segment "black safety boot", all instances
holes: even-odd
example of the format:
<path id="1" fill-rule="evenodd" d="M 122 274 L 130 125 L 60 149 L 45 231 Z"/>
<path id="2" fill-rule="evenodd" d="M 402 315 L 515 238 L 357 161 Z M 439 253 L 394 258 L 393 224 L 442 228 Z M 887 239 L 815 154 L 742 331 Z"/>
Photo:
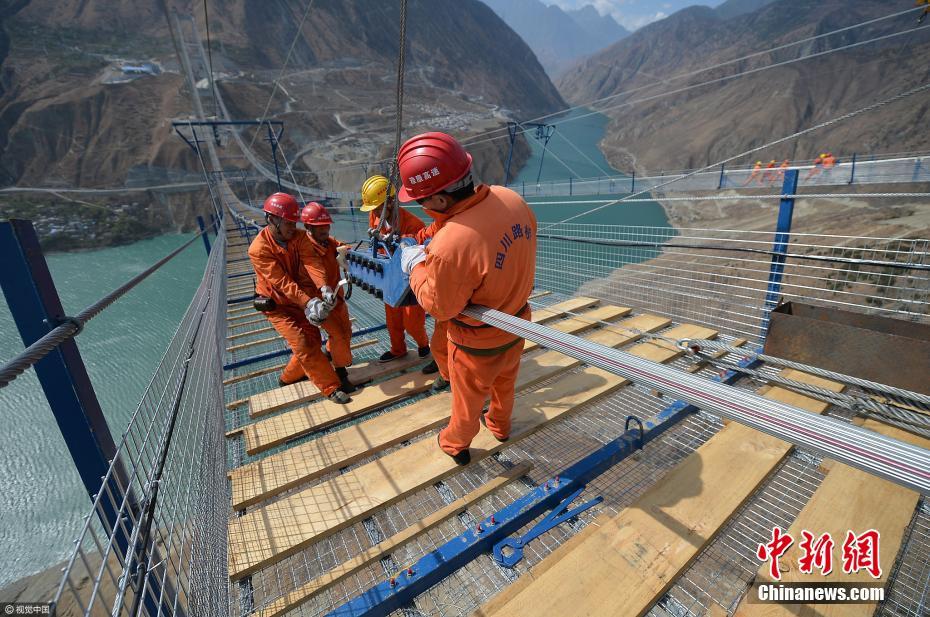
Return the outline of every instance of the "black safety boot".
<path id="1" fill-rule="evenodd" d="M 509 440 L 509 436 L 502 438 L 499 437 L 495 434 L 489 429 L 488 430 L 497 441 L 501 443 L 505 443 Z M 480 417 L 480 421 L 483 426 L 487 429 L 486 418 L 487 411 L 483 411 Z"/>
<path id="2" fill-rule="evenodd" d="M 340 381 L 340 389 L 347 394 L 351 394 L 358 389 L 349 381 L 347 368 L 343 367 L 336 367 L 335 371 Z"/>
<path id="3" fill-rule="evenodd" d="M 423 367 L 422 372 L 424 374 L 432 374 L 438 372 L 438 366 L 435 360 L 429 363 Z"/>
<path id="4" fill-rule="evenodd" d="M 450 456 L 456 464 L 460 466 L 464 466 L 468 465 L 471 461 L 470 450 L 466 449 L 461 451 L 455 455 L 450 455 L 444 450 L 440 447 L 441 451 L 448 456 Z M 439 434 L 437 434 L 437 444 L 439 444 Z"/>
<path id="5" fill-rule="evenodd" d="M 346 404 L 352 401 L 348 394 L 338 389 L 329 395 L 328 399 L 333 402 L 339 404 Z"/>
<path id="6" fill-rule="evenodd" d="M 427 344 L 427 346 L 421 347 L 418 348 L 418 354 L 419 358 L 424 358 L 430 355 L 430 348 Z"/>
<path id="7" fill-rule="evenodd" d="M 433 383 L 431 387 L 431 391 L 433 394 L 438 393 L 448 388 L 451 382 L 445 380 L 440 374 Z"/>
<path id="8" fill-rule="evenodd" d="M 308 378 L 305 374 L 304 376 L 297 380 L 289 383 L 285 382 L 279 378 L 278 383 L 280 388 L 294 383 L 298 383 L 309 380 L 308 379 Z"/>
<path id="9" fill-rule="evenodd" d="M 396 355 L 392 354 L 389 350 L 382 354 L 379 358 L 379 363 L 386 363 L 403 357 L 403 355 Z"/>

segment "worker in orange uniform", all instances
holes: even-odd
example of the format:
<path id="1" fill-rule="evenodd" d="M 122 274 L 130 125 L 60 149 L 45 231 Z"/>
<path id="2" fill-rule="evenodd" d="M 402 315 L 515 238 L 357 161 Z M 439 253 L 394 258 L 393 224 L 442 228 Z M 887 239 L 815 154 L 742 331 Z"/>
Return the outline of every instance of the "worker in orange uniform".
<path id="1" fill-rule="evenodd" d="M 318 326 L 328 333 L 326 347 L 341 383 L 341 390 L 351 395 L 356 389 L 348 379 L 347 367 L 352 364 L 351 340 L 352 328 L 343 289 L 338 283 L 341 279 L 340 266 L 345 264 L 345 255 L 350 247 L 331 237 L 332 218 L 323 206 L 316 202 L 309 202 L 301 212 L 301 220 L 306 231 L 307 242 L 303 245 L 307 248 L 302 253 L 303 264 L 317 291 L 332 307 L 320 322 Z"/>
<path id="2" fill-rule="evenodd" d="M 754 166 L 751 174 L 747 180 L 742 184 L 745 186 L 753 182 L 753 180 L 757 179 L 761 173 L 762 167 L 762 161 L 757 161 Z"/>
<path id="3" fill-rule="evenodd" d="M 824 174 L 828 173 L 833 170 L 837 163 L 837 160 L 832 153 L 829 152 L 824 155 L 822 161 Z"/>
<path id="4" fill-rule="evenodd" d="M 779 167 L 779 170 L 777 174 L 777 182 L 783 182 L 785 175 L 786 171 L 790 168 L 790 160 L 786 159 L 782 161 Z"/>
<path id="5" fill-rule="evenodd" d="M 409 139 L 398 152 L 398 166 L 403 185 L 398 194 L 402 201 L 416 200 L 441 226 L 428 246 L 404 247 L 401 265 L 410 278 L 410 286 L 421 305 L 438 321 L 448 321 L 449 357 L 448 369 L 451 377 L 452 405 L 450 422 L 437 436 L 440 448 L 461 466 L 470 463 L 469 446 L 479 430 L 485 400 L 491 397 L 484 423 L 498 441 L 506 441 L 510 435 L 515 385 L 523 349 L 523 339 L 461 314 L 469 303 L 488 307 L 529 320 L 530 314 L 528 300 L 535 279 L 537 222 L 534 213 L 518 194 L 502 186 L 475 185 L 471 174 L 472 158 L 452 136 L 432 131 Z"/>
<path id="6" fill-rule="evenodd" d="M 335 306 L 320 295 L 302 262 L 307 240 L 306 235 L 298 232 L 299 206 L 293 197 L 285 193 L 273 193 L 263 204 L 267 225 L 251 243 L 248 252 L 256 277 L 256 309 L 261 310 L 274 328 L 286 341 L 293 353 L 279 380 L 281 385 L 298 382 L 308 377 L 326 397 L 337 403 L 344 404 L 350 401 L 348 394 L 340 389 L 341 383 L 333 367 L 321 351 L 321 336 L 318 328 L 311 324 L 311 320 L 321 323 Z"/>
<path id="7" fill-rule="evenodd" d="M 823 161 L 827 154 L 823 153 L 818 156 L 813 162 L 813 166 L 805 177 L 805 181 L 821 173 L 822 169 Z"/>
<path id="8" fill-rule="evenodd" d="M 396 190 L 393 186 L 389 197 L 388 192 L 389 181 L 385 176 L 377 175 L 367 178 L 362 187 L 362 212 L 367 212 L 369 216 L 369 232 L 384 237 L 391 235 L 414 237 L 416 233 L 425 227 L 423 221 L 405 209 L 396 205 Z M 407 352 L 405 333 L 409 333 L 418 346 L 418 356 L 425 359 L 430 353 L 429 339 L 425 327 L 426 313 L 420 305 L 396 307 L 384 304 L 386 323 L 391 345 L 390 349 L 380 356 L 379 362 L 388 362 L 405 356 Z M 391 226 L 396 223 L 396 229 Z"/>
<path id="9" fill-rule="evenodd" d="M 448 367 L 448 360 L 449 356 L 448 349 L 449 345 L 448 338 L 448 322 L 439 320 L 434 317 L 434 329 L 430 341 L 431 350 L 434 360 L 421 370 L 425 374 L 439 373 L 439 377 L 432 383 L 431 390 L 435 393 L 444 390 L 450 385 L 450 377 Z M 416 233 L 415 239 L 418 244 L 424 244 L 427 239 L 432 239 L 441 227 L 440 221 L 434 220 L 430 225 Z"/>
<path id="10" fill-rule="evenodd" d="M 765 173 L 763 175 L 760 184 L 764 185 L 764 184 L 773 182 L 777 178 L 777 173 L 775 170 L 777 166 L 777 161 L 773 159 L 767 164 Z"/>

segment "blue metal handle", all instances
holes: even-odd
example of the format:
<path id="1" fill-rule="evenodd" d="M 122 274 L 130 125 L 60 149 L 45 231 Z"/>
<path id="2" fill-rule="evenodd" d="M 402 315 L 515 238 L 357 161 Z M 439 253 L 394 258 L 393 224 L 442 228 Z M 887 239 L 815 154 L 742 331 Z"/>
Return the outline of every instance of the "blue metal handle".
<path id="1" fill-rule="evenodd" d="M 582 486 L 566 498 L 543 519 L 521 537 L 512 537 L 506 538 L 495 544 L 492 551 L 495 561 L 505 567 L 512 568 L 523 558 L 523 547 L 536 538 L 549 531 L 560 524 L 601 502 L 603 498 L 599 496 L 571 510 L 567 509 L 568 505 L 578 497 L 586 487 Z M 503 554 L 505 548 L 509 550 L 507 555 Z"/>

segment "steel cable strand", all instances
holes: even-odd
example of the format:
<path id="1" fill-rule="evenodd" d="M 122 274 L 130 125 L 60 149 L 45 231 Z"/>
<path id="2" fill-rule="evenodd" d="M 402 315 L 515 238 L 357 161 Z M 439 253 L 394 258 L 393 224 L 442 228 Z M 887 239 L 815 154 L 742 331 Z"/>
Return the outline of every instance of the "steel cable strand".
<path id="1" fill-rule="evenodd" d="M 857 386 L 861 388 L 878 392 L 903 400 L 915 402 L 930 410 L 930 396 L 900 388 L 895 387 L 817 367 L 761 353 L 747 353 L 747 350 L 731 346 L 719 341 L 699 339 L 683 339 L 678 342 L 679 347 L 690 349 L 692 353 L 702 353 L 708 350 L 724 351 L 745 356 L 752 356 L 768 364 L 773 364 L 802 371 L 817 376 Z"/>
<path id="2" fill-rule="evenodd" d="M 73 317 L 67 316 L 50 331 L 29 346 L 0 369 L 0 388 L 5 387 L 19 376 L 46 356 L 60 344 L 80 333 L 85 324 L 189 246 L 204 234 L 209 232 L 209 229 L 195 235 L 189 240 L 142 272 L 108 294 Z"/>
<path id="3" fill-rule="evenodd" d="M 746 375 L 760 383 L 774 383 L 785 386 L 806 395 L 811 396 L 823 401 L 862 415 L 875 415 L 885 418 L 893 419 L 905 424 L 926 429 L 930 427 L 930 416 L 924 415 L 899 408 L 895 408 L 872 399 L 845 392 L 837 392 L 812 384 L 799 381 L 779 375 L 768 375 L 754 369 L 743 367 L 736 363 L 704 356 L 705 361 L 719 369 L 737 371 Z"/>
<path id="4" fill-rule="evenodd" d="M 471 305 L 463 313 L 490 325 L 564 353 L 611 373 L 663 392 L 668 395 L 792 443 L 797 446 L 845 463 L 926 494 L 930 494 L 930 451 L 859 427 L 805 411 L 780 402 L 768 399 L 631 355 L 627 353 L 546 328 L 489 308 Z"/>
<path id="5" fill-rule="evenodd" d="M 908 9 L 902 11 L 863 22 L 759 52 L 674 76 L 636 88 L 597 99 L 532 119 L 525 122 L 537 122 L 561 115 L 574 110 L 586 107 L 624 95 L 632 94 L 639 91 L 732 64 L 736 64 L 748 59 L 777 51 L 817 39 L 833 35 L 912 12 L 916 9 Z M 833 53 L 900 35 L 911 33 L 919 28 L 886 35 L 790 60 L 781 63 L 753 69 L 754 72 Z M 462 145 L 475 145 L 506 138 L 506 134 L 490 137 L 484 136 L 504 131 L 504 127 L 480 133 L 464 140 Z M 583 118 L 590 114 L 585 115 L 553 123 L 559 124 Z M 690 86 L 688 88 L 714 83 L 719 80 L 715 79 Z M 621 106 L 630 104 L 629 102 L 594 112 L 599 113 Z M 680 92 L 680 89 L 657 95 L 664 96 Z M 341 167 L 341 169 L 359 167 L 368 163 Z M 739 73 L 731 77 L 738 77 L 749 73 Z M 375 162 L 389 162 L 390 159 L 383 159 Z"/>
<path id="6" fill-rule="evenodd" d="M 677 177 L 645 190 L 640 191 L 589 210 L 548 225 L 540 229 L 540 231 L 583 217 L 603 209 L 643 195 L 712 169 L 716 169 L 725 164 L 748 156 L 757 152 L 761 151 L 858 116 L 881 108 L 913 95 L 930 90 L 930 82 L 919 86 L 880 101 L 836 117 L 818 124 L 735 155 Z"/>

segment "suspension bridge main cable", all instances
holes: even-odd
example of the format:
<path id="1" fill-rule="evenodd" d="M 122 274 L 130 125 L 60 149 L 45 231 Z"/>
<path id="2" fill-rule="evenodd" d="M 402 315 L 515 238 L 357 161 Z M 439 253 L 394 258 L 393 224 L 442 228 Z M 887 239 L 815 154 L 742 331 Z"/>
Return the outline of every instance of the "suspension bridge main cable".
<path id="1" fill-rule="evenodd" d="M 80 333 L 86 323 L 104 310 L 189 246 L 203 235 L 211 231 L 212 226 L 196 234 L 183 244 L 131 279 L 73 317 L 67 317 L 46 334 L 26 348 L 19 354 L 0 368 L 0 388 L 5 387 L 62 343 Z"/>
<path id="2" fill-rule="evenodd" d="M 586 113 L 552 123 L 556 125 L 572 122 L 609 111 L 632 106 L 691 91 L 705 86 L 723 83 L 739 78 L 773 69 L 851 49 L 900 36 L 911 34 L 917 31 L 930 28 L 930 24 L 914 28 L 884 35 L 832 49 L 813 53 L 803 56 L 764 66 L 746 70 L 738 73 L 713 79 L 671 90 L 601 108 L 596 108 Z M 493 141 L 507 137 L 503 135 L 476 141 L 472 141 L 467 145 L 476 145 Z"/>
<path id="3" fill-rule="evenodd" d="M 590 107 L 602 102 L 689 77 L 795 46 L 893 18 L 919 10 L 913 8 L 876 18 L 782 45 L 676 75 L 604 97 L 586 102 L 525 121 L 527 123 L 549 119 L 576 110 Z M 666 96 L 677 94 L 703 86 L 814 58 L 824 56 L 856 47 L 907 34 L 930 27 L 929 25 L 888 34 L 774 64 L 753 69 L 722 78 L 718 78 L 641 99 L 599 109 L 586 114 L 553 122 L 557 125 L 573 121 L 622 107 L 654 100 Z M 474 135 L 462 140 L 463 145 L 476 145 L 507 138 L 508 134 L 486 137 L 497 133 L 506 132 L 506 128 L 498 128 Z M 337 169 L 344 169 L 363 166 L 370 163 L 361 163 L 349 166 L 341 166 Z M 390 162 L 390 159 L 381 159 L 374 163 Z M 528 131 L 521 126 L 521 135 Z"/>
<path id="4" fill-rule="evenodd" d="M 398 52 L 396 84 L 396 116 L 395 141 L 391 163 L 388 188 L 386 192 L 386 199 L 390 199 L 390 187 L 398 185 L 399 171 L 398 157 L 402 139 L 404 88 L 406 49 L 406 32 L 407 0 L 400 0 Z M 391 229 L 399 234 L 400 207 L 394 207 L 392 213 Z M 382 213 L 381 220 L 382 227 L 386 218 Z"/>
<path id="5" fill-rule="evenodd" d="M 203 7 L 207 45 L 208 56 L 209 60 L 209 82 L 214 105 L 214 115 L 218 116 L 219 112 L 216 95 L 216 88 L 214 80 L 214 75 L 212 53 L 211 37 L 209 23 L 209 16 L 207 4 L 207 0 L 203 0 Z"/>
<path id="6" fill-rule="evenodd" d="M 907 9 L 833 30 L 828 32 L 807 37 L 764 50 L 750 53 L 743 56 L 681 73 L 627 90 L 573 106 L 556 112 L 552 112 L 527 121 L 536 122 L 559 116 L 568 112 L 598 104 L 624 95 L 633 93 L 656 86 L 683 79 L 780 51 L 827 37 L 863 27 L 911 13 L 921 9 L 919 7 Z M 464 144 L 472 144 L 475 139 L 498 132 L 506 131 L 506 128 L 497 128 L 475 135 L 463 141 Z"/>
<path id="7" fill-rule="evenodd" d="M 757 152 L 850 119 L 859 115 L 873 111 L 913 95 L 930 90 L 930 83 L 926 83 L 878 102 L 820 123 L 811 127 L 777 139 L 757 147 L 752 148 L 741 153 L 721 160 L 701 168 L 696 169 L 662 183 L 596 207 L 543 227 L 540 231 L 583 217 L 603 209 L 646 194 L 696 175 L 748 156 Z"/>
<path id="8" fill-rule="evenodd" d="M 259 128 L 262 125 L 267 117 L 269 109 L 278 86 L 278 82 L 283 79 L 285 71 L 298 41 L 301 36 L 303 28 L 311 9 L 316 0 L 309 0 L 301 20 L 298 25 L 280 72 L 278 78 L 272 82 L 272 90 L 270 94 L 260 118 Z M 255 131 L 247 149 L 251 150 L 259 132 Z"/>

